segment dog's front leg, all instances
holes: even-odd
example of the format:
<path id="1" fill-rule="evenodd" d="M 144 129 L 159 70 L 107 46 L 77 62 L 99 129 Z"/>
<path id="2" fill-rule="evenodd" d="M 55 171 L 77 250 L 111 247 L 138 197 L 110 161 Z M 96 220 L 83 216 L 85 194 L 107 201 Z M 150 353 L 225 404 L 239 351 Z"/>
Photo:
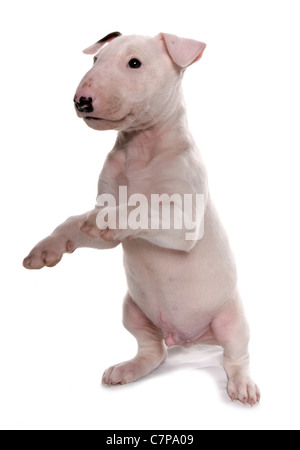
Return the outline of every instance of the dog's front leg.
<path id="1" fill-rule="evenodd" d="M 101 249 L 107 249 L 116 247 L 120 242 L 109 242 L 103 239 L 92 239 L 88 235 L 80 230 L 90 213 L 87 213 L 82 215 L 72 217 L 67 220 L 63 224 L 56 228 L 52 234 L 38 243 L 24 260 L 23 264 L 26 269 L 40 269 L 46 266 L 48 267 L 52 267 L 59 263 L 64 253 L 73 253 L 78 248 L 84 248 L 82 247 Z"/>
<path id="2" fill-rule="evenodd" d="M 157 211 L 150 208 L 148 212 L 144 215 L 144 223 L 142 223 L 141 214 L 137 214 L 135 208 L 124 204 L 117 207 L 105 208 L 96 208 L 89 214 L 81 228 L 82 231 L 95 240 L 100 239 L 110 242 L 121 242 L 127 239 L 144 239 L 158 246 L 165 248 L 189 252 L 203 235 L 204 217 L 204 210 L 197 217 L 195 224 L 195 230 L 191 232 L 191 228 L 185 225 L 191 220 L 185 217 L 181 207 L 177 207 L 177 205 L 172 205 L 169 211 L 172 218 L 180 218 L 181 227 L 176 227 L 173 220 L 165 219 L 157 214 Z M 134 220 L 138 216 L 139 222 Z"/>

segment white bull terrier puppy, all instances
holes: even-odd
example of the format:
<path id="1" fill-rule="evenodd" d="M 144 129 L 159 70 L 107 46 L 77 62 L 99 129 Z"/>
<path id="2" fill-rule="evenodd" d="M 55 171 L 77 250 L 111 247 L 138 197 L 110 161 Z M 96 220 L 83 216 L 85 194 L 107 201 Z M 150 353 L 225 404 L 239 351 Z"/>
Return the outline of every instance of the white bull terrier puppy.
<path id="1" fill-rule="evenodd" d="M 104 249 L 112 248 L 122 243 L 128 290 L 124 303 L 124 325 L 138 340 L 138 352 L 135 358 L 109 368 L 103 375 L 103 383 L 109 385 L 125 384 L 136 380 L 155 370 L 166 359 L 166 348 L 177 345 L 188 346 L 201 343 L 221 345 L 224 349 L 224 367 L 228 376 L 228 392 L 231 399 L 253 405 L 261 399 L 259 389 L 250 377 L 248 348 L 249 330 L 238 291 L 235 262 L 224 230 L 210 197 L 205 167 L 188 128 L 181 86 L 182 77 L 186 68 L 201 58 L 206 45 L 200 42 L 163 33 L 153 38 L 138 36 L 123 36 L 119 32 L 109 34 L 84 52 L 95 55 L 94 65 L 79 84 L 74 100 L 77 113 L 89 127 L 98 130 L 118 130 L 116 144 L 108 156 L 99 179 L 99 201 L 94 210 L 82 215 L 70 218 L 34 248 L 24 262 L 26 269 L 40 269 L 45 266 L 52 267 L 60 261 L 64 253 L 70 253 L 81 247 Z M 177 195 L 168 207 L 173 218 L 167 227 L 157 208 L 150 210 L 147 225 L 153 224 L 151 213 L 158 218 L 158 226 L 129 226 L 123 213 L 125 209 L 136 216 L 143 213 L 132 210 L 139 197 L 150 201 L 153 194 Z M 185 199 L 188 195 L 202 194 L 204 214 L 199 218 L 196 213 L 197 233 L 188 238 L 188 221 L 182 220 L 182 228 L 174 226 L 181 209 L 178 197 Z M 126 197 L 120 191 L 120 187 L 126 188 Z M 115 199 L 115 204 L 106 202 L 111 197 Z M 165 197 L 161 197 L 160 205 L 164 207 Z M 196 209 L 193 203 L 192 210 L 195 218 Z M 126 201 L 131 196 L 133 202 Z"/>

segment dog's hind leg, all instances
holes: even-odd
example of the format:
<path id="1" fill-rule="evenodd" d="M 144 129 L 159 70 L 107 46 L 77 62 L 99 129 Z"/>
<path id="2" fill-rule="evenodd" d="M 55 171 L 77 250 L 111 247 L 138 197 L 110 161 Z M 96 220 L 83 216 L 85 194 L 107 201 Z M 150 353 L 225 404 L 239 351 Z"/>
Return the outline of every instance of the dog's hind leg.
<path id="1" fill-rule="evenodd" d="M 239 295 L 237 294 L 236 298 L 230 302 L 226 308 L 212 321 L 212 331 L 215 338 L 224 349 L 224 357 L 223 364 L 228 377 L 228 393 L 232 401 L 238 400 L 244 404 L 248 403 L 252 406 L 260 400 L 260 392 L 258 388 L 251 378 L 250 374 L 248 345 L 250 336 L 248 323 L 245 318 Z"/>
<path id="2" fill-rule="evenodd" d="M 166 351 L 161 333 L 143 313 L 137 305 L 133 301 L 128 293 L 124 301 L 123 312 L 123 323 L 126 329 L 137 339 L 138 345 L 138 350 L 137 354 L 133 359 L 111 367 L 104 372 L 103 379 L 103 384 L 110 385 L 120 385 L 129 383 L 135 381 L 144 376 L 150 373 L 158 367 L 159 367 L 166 357 Z"/>

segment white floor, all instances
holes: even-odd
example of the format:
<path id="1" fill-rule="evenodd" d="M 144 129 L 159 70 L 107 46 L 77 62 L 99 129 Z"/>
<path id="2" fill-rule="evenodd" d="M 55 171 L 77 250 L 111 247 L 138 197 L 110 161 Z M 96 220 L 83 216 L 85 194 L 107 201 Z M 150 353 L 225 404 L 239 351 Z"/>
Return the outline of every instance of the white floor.
<path id="1" fill-rule="evenodd" d="M 101 253 L 85 250 L 66 257 L 56 268 L 38 272 L 27 272 L 19 265 L 13 264 L 12 260 L 20 262 L 21 251 L 15 251 L 1 284 L 0 349 L 0 429 L 183 429 L 215 430 L 220 429 L 300 429 L 298 406 L 300 398 L 298 387 L 299 373 L 299 331 L 296 327 L 298 319 L 287 312 L 282 313 L 277 306 L 280 294 L 276 297 L 273 289 L 271 295 L 275 307 L 271 316 L 268 312 L 269 299 L 260 307 L 261 296 L 247 309 L 252 331 L 251 353 L 253 374 L 262 391 L 262 403 L 254 408 L 231 402 L 226 393 L 226 375 L 221 365 L 222 353 L 219 347 L 170 348 L 167 362 L 151 375 L 131 385 L 105 389 L 100 383 L 104 368 L 135 356 L 136 342 L 121 325 L 121 304 L 126 282 L 122 273 L 121 251 L 117 250 Z M 118 280 L 114 280 L 113 272 L 119 274 Z"/>

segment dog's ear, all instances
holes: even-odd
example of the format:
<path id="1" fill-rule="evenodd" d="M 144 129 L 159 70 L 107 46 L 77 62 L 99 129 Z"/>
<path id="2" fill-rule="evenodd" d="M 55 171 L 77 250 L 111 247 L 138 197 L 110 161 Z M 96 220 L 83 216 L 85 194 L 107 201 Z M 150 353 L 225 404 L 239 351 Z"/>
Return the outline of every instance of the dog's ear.
<path id="1" fill-rule="evenodd" d="M 174 35 L 164 33 L 160 33 L 159 37 L 163 40 L 168 52 L 174 63 L 183 69 L 186 68 L 200 59 L 206 47 L 206 44 L 195 40 L 183 38 L 178 37 Z"/>
<path id="2" fill-rule="evenodd" d="M 121 36 L 121 33 L 119 32 L 113 32 L 101 39 L 93 45 L 84 50 L 83 53 L 87 54 L 92 55 L 98 52 L 102 46 L 103 46 L 107 43 L 120 36 Z"/>

